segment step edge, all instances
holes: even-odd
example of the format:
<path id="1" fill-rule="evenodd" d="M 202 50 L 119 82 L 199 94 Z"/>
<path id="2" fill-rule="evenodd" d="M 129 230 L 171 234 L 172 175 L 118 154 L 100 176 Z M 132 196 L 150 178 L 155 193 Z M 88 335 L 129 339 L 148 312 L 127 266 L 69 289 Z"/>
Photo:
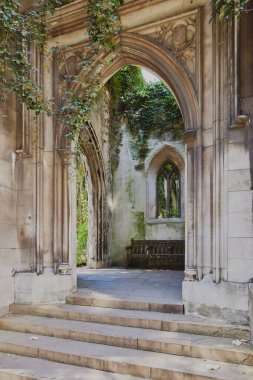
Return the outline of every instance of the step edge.
<path id="1" fill-rule="evenodd" d="M 172 369 L 153 367 L 149 365 L 142 365 L 129 362 L 121 362 L 104 358 L 86 355 L 86 354 L 81 355 L 52 350 L 52 349 L 36 347 L 35 348 L 28 345 L 5 342 L 0 342 L 0 348 L 2 352 L 16 354 L 21 356 L 32 357 L 66 364 L 77 365 L 84 367 L 96 369 L 102 371 L 131 375 L 132 376 L 138 376 L 142 378 L 156 378 L 155 371 L 161 371 L 164 373 L 182 375 L 182 380 L 185 379 L 184 375 L 197 376 L 203 380 L 219 380 L 222 378 L 200 374 L 195 371 L 187 371 L 187 373 L 183 367 L 182 371 L 178 369 Z M 141 370 L 145 371 L 145 377 L 140 373 L 136 373 L 135 370 Z M 130 367 L 134 367 L 134 372 Z M 99 364 L 95 367 L 95 363 Z M 23 353 L 24 349 L 26 353 Z M 53 353 L 53 356 L 49 355 Z M 62 356 L 64 358 L 58 358 Z"/>
<path id="2" fill-rule="evenodd" d="M 163 342 L 159 339 L 147 339 L 138 336 L 136 338 L 120 335 L 114 336 L 109 334 L 92 331 L 83 331 L 71 329 L 67 329 L 52 327 L 43 327 L 45 330 L 45 334 L 38 332 L 41 326 L 29 323 L 29 328 L 26 323 L 9 321 L 5 323 L 0 320 L 0 331 L 8 331 L 33 334 L 49 337 L 53 337 L 57 339 L 66 339 L 83 342 L 99 344 L 110 346 L 120 347 L 167 354 L 203 359 L 208 359 L 221 362 L 225 360 L 232 364 L 245 364 L 253 367 L 253 351 L 251 352 L 246 350 L 229 347 L 211 347 L 206 344 L 194 344 L 194 342 L 184 343 L 177 342 L 173 339 Z M 117 344 L 112 343 L 115 339 L 119 339 L 121 343 Z M 220 360 L 215 358 L 218 354 L 222 355 Z M 52 328 L 55 333 L 52 334 Z M 182 353 L 178 353 L 181 349 Z M 226 354 L 227 358 L 223 358 Z M 227 357 L 232 355 L 232 358 Z M 175 349 L 176 353 L 173 352 Z"/>
<path id="3" fill-rule="evenodd" d="M 132 322 L 131 325 L 126 323 L 122 326 L 133 327 L 146 328 L 164 331 L 178 332 L 182 332 L 196 334 L 196 329 L 212 329 L 216 331 L 208 334 L 199 333 L 198 335 L 240 339 L 250 339 L 250 330 L 248 326 L 240 325 L 225 325 L 206 323 L 201 325 L 201 322 L 191 321 L 177 321 L 175 320 L 169 321 L 154 319 L 148 319 L 146 320 L 142 318 L 127 316 L 122 316 L 95 314 L 85 311 L 67 311 L 60 308 L 56 309 L 46 310 L 39 305 L 12 304 L 10 307 L 10 313 L 24 315 L 25 314 L 44 317 L 55 318 L 80 321 L 114 325 L 119 325 L 119 320 L 121 326 L 124 321 Z M 152 328 L 144 326 L 144 320 L 149 325 L 153 324 Z M 114 322 L 102 322 L 106 319 L 110 319 Z M 139 326 L 132 324 L 136 321 Z M 82 315 L 83 319 L 80 319 L 80 315 Z M 185 330 L 190 330 L 190 332 Z"/>

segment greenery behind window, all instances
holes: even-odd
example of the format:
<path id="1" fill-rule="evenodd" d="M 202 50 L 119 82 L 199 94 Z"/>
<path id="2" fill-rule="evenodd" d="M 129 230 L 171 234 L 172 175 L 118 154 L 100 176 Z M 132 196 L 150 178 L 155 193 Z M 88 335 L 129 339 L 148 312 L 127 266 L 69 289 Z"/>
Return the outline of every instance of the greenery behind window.
<path id="1" fill-rule="evenodd" d="M 180 217 L 181 213 L 180 190 L 180 172 L 173 163 L 168 162 L 162 166 L 158 173 L 157 178 L 157 218 L 171 218 Z"/>

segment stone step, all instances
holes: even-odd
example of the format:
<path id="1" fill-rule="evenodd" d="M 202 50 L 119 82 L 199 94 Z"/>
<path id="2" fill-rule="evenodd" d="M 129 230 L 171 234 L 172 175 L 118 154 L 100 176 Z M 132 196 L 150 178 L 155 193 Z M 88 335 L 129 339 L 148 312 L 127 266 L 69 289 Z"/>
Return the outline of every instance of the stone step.
<path id="1" fill-rule="evenodd" d="M 31 334 L 1 330 L 0 333 L 0 351 L 2 352 L 38 358 L 73 365 L 83 366 L 89 368 L 122 374 L 157 380 L 183 380 L 187 379 L 204 380 L 210 379 L 237 380 L 251 380 L 253 377 L 253 368 L 245 365 L 240 365 L 214 361 L 172 355 L 119 347 L 115 347 L 99 344 L 89 343 L 64 339 L 41 336 L 41 335 L 35 337 Z"/>
<path id="2" fill-rule="evenodd" d="M 133 298 L 132 299 L 126 298 L 127 299 L 120 298 L 106 294 L 88 290 L 89 291 L 80 290 L 66 297 L 66 302 L 70 304 L 77 305 L 99 307 L 107 308 L 124 309 L 130 310 L 149 311 L 160 312 L 165 313 L 184 314 L 184 307 L 181 302 L 175 303 L 168 303 L 162 302 L 163 298 L 159 299 L 161 302 L 141 302 Z"/>
<path id="3" fill-rule="evenodd" d="M 4 370 L 0 369 L 0 379 L 3 380 L 36 380 L 36 378 L 34 376 L 26 375 L 22 373 L 16 372 L 11 369 L 7 370 Z"/>
<path id="4" fill-rule="evenodd" d="M 127 375 L 123 375 L 86 368 L 78 366 L 64 364 L 41 359 L 21 356 L 12 354 L 0 353 L 0 380 L 35 380 L 39 379 L 48 380 L 64 380 L 62 379 L 71 380 L 139 380 L 142 378 Z"/>
<path id="5" fill-rule="evenodd" d="M 77 321 L 69 320 L 64 320 L 42 317 L 18 315 L 10 315 L 0 319 L 0 329 L 21 332 L 36 334 L 53 337 L 101 344 L 106 345 L 123 347 L 170 354 L 218 361 L 237 364 L 244 364 L 253 366 L 253 351 L 247 343 L 239 346 L 234 345 L 231 338 L 225 338 L 207 337 L 200 335 L 136 328 Z"/>
<path id="6" fill-rule="evenodd" d="M 165 331 L 177 332 L 209 336 L 249 340 L 250 338 L 250 331 L 248 326 L 241 326 L 228 324 L 218 321 L 212 321 L 196 316 L 170 314 L 157 312 L 153 312 L 130 310 L 93 307 L 82 306 L 66 304 L 48 305 L 29 305 L 13 304 L 10 308 L 10 312 L 16 314 L 20 314 L 58 318 L 69 320 L 107 324 Z"/>

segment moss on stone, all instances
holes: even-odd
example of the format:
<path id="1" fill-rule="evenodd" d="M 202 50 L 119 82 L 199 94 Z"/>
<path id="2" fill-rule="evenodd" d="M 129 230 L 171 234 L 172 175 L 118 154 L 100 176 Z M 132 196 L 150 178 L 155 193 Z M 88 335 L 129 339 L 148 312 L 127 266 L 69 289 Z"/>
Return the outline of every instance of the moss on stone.
<path id="1" fill-rule="evenodd" d="M 135 235 L 135 239 L 145 239 L 146 235 L 146 227 L 144 213 L 145 212 L 137 211 L 134 214 L 134 219 Z"/>
<path id="2" fill-rule="evenodd" d="M 126 187 L 126 194 L 127 192 L 129 202 L 133 205 L 134 199 L 133 184 L 133 180 L 131 174 L 132 173 L 129 173 L 127 178 Z"/>

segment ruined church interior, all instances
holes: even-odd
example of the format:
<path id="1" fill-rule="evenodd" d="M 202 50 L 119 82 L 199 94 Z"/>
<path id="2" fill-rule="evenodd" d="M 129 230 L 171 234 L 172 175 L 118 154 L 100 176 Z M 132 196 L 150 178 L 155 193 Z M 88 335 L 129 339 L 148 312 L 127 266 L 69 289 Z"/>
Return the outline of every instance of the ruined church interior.
<path id="1" fill-rule="evenodd" d="M 42 52 L 33 37 L 27 46 L 23 43 L 28 65 L 28 81 L 21 84 L 21 97 L 14 86 L 9 90 L 0 52 L 0 89 L 8 88 L 8 94 L 0 105 L 0 380 L 62 379 L 77 380 L 204 379 L 253 380 L 253 107 L 253 0 L 241 1 L 241 10 L 229 16 L 214 14 L 214 1 L 204 0 L 91 0 L 57 1 L 53 11 L 42 13 L 48 24 Z M 39 109 L 24 96 L 28 82 L 43 90 L 43 99 L 49 99 L 50 112 Z M 9 26 L 7 21 L 12 0 L 4 1 L 0 8 L 0 48 L 4 43 L 4 35 Z M 18 1 L 18 12 L 24 15 L 37 10 L 33 0 Z M 95 25 L 105 23 L 99 32 L 113 37 L 113 42 L 105 40 L 103 48 Z M 113 19 L 113 28 L 103 15 L 107 13 Z"/>

